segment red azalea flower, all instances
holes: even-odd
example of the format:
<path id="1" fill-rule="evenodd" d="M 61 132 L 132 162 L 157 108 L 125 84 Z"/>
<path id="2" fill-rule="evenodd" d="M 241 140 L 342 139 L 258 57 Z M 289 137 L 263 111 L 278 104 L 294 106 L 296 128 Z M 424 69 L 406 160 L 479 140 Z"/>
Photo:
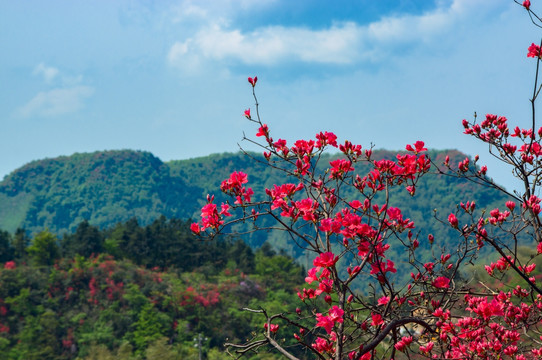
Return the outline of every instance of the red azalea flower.
<path id="1" fill-rule="evenodd" d="M 432 285 L 436 288 L 449 288 L 450 279 L 442 276 L 440 277 L 439 277 L 434 280 L 433 279 Z"/>
<path id="2" fill-rule="evenodd" d="M 255 135 L 258 137 L 263 136 L 267 137 L 269 134 L 269 130 L 267 125 L 266 124 L 262 124 L 264 125 L 262 126 L 258 129 L 258 133 Z"/>
<path id="3" fill-rule="evenodd" d="M 451 226 L 455 228 L 459 227 L 458 226 L 458 220 L 456 216 L 452 213 L 448 216 L 448 220 Z"/>
<path id="4" fill-rule="evenodd" d="M 529 45 L 527 57 L 540 58 L 540 50 L 541 52 L 540 46 L 533 43 L 532 43 L 530 47 Z"/>
<path id="5" fill-rule="evenodd" d="M 248 81 L 253 87 L 255 86 L 258 79 L 256 75 L 254 78 L 250 77 L 248 77 Z"/>
<path id="6" fill-rule="evenodd" d="M 331 252 L 325 252 L 327 253 L 323 253 L 313 261 L 313 265 L 317 267 L 322 267 L 326 268 L 331 267 L 338 261 L 338 256 L 333 256 L 335 255 Z"/>

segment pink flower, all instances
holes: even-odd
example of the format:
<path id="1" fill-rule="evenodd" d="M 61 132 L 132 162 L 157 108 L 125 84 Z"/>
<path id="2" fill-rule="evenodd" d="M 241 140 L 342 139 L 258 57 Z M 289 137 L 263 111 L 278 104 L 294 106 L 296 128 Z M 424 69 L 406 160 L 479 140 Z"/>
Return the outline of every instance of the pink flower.
<path id="1" fill-rule="evenodd" d="M 531 5 L 530 0 L 526 0 L 522 2 L 524 3 L 522 4 L 525 9 L 529 10 Z"/>
<path id="2" fill-rule="evenodd" d="M 225 216 L 232 216 L 231 213 L 229 213 L 230 206 L 227 204 L 222 203 L 221 206 L 221 210 L 219 214 Z"/>
<path id="3" fill-rule="evenodd" d="M 330 353 L 334 351 L 333 347 L 333 343 L 326 340 L 322 338 L 317 338 L 315 342 L 311 345 L 317 352 L 322 353 Z"/>
<path id="4" fill-rule="evenodd" d="M 279 325 L 275 324 L 270 324 L 270 328 L 269 326 L 270 332 L 275 333 L 278 331 L 279 327 Z M 266 322 L 264 325 L 264 329 L 266 330 L 268 329 L 268 325 Z"/>
<path id="5" fill-rule="evenodd" d="M 335 322 L 342 323 L 343 321 L 344 310 L 335 305 L 329 311 L 329 316 L 331 320 Z"/>
<path id="6" fill-rule="evenodd" d="M 318 291 L 317 289 L 316 292 L 317 296 L 323 292 L 330 294 L 333 290 L 333 286 L 332 288 L 333 282 L 333 280 L 331 279 L 325 279 L 320 282 Z"/>
<path id="7" fill-rule="evenodd" d="M 388 258 L 385 265 L 383 262 L 380 262 L 371 264 L 371 269 L 370 274 L 377 274 L 381 273 L 384 274 L 388 272 L 396 273 L 397 271 L 394 265 L 394 262 L 389 259 Z"/>
<path id="8" fill-rule="evenodd" d="M 459 227 L 458 226 L 458 220 L 456 216 L 452 213 L 448 216 L 448 220 L 451 226 L 455 228 Z"/>
<path id="9" fill-rule="evenodd" d="M 200 225 L 199 227 L 198 223 L 192 223 L 190 227 L 192 232 L 197 235 L 200 234 L 201 230 Z"/>
<path id="10" fill-rule="evenodd" d="M 420 346 L 419 350 L 426 354 L 430 352 L 433 348 L 434 347 L 434 343 L 433 342 L 429 342 L 424 346 Z"/>
<path id="11" fill-rule="evenodd" d="M 329 335 L 330 334 L 333 328 L 334 324 L 330 317 L 322 315 L 321 313 L 317 313 L 316 316 L 317 323 L 316 326 L 323 327 L 326 331 Z"/>
<path id="12" fill-rule="evenodd" d="M 390 298 L 389 296 L 384 296 L 378 299 L 378 305 L 385 305 L 389 302 Z"/>
<path id="13" fill-rule="evenodd" d="M 340 259 L 331 252 L 327 252 L 325 253 L 321 253 L 318 257 L 314 259 L 313 264 L 316 267 L 321 267 L 328 268 L 334 266 L 336 262 Z"/>
<path id="14" fill-rule="evenodd" d="M 404 337 L 398 342 L 393 346 L 399 351 L 404 352 L 405 349 L 412 343 L 413 339 L 410 335 L 409 337 Z"/>
<path id="15" fill-rule="evenodd" d="M 256 75 L 254 78 L 250 77 L 248 77 L 248 81 L 254 88 L 258 79 Z"/>
<path id="16" fill-rule="evenodd" d="M 334 147 L 338 147 L 337 142 L 336 143 L 337 136 L 334 134 L 326 131 L 325 133 L 320 132 L 320 133 L 315 135 L 317 140 L 316 145 L 319 149 L 323 147 L 328 144 Z"/>
<path id="17" fill-rule="evenodd" d="M 331 167 L 330 172 L 330 179 L 342 179 L 343 177 L 347 172 L 354 171 L 354 169 L 351 165 L 353 164 L 349 161 L 344 159 L 337 159 L 335 160 L 330 162 Z"/>
<path id="18" fill-rule="evenodd" d="M 540 55 L 541 51 L 540 46 L 533 43 L 532 43 L 530 47 L 529 45 L 527 57 L 540 58 Z"/>
<path id="19" fill-rule="evenodd" d="M 439 277 L 434 280 L 433 279 L 432 285 L 436 288 L 449 288 L 450 279 L 447 278 L 443 276 Z"/>
<path id="20" fill-rule="evenodd" d="M 251 108 L 247 109 L 244 111 L 244 115 L 247 119 L 251 119 L 250 109 Z"/>
<path id="21" fill-rule="evenodd" d="M 515 207 L 515 203 L 512 201 L 507 201 L 505 205 L 506 205 L 507 208 L 511 211 L 513 211 Z"/>
<path id="22" fill-rule="evenodd" d="M 7 261 L 4 266 L 5 269 L 15 269 L 16 267 L 16 265 L 14 261 Z"/>
<path id="23" fill-rule="evenodd" d="M 267 137 L 269 134 L 269 130 L 267 125 L 265 124 L 263 124 L 263 126 L 259 128 L 258 133 L 255 135 L 258 137 L 263 136 Z"/>
<path id="24" fill-rule="evenodd" d="M 410 145 L 406 145 L 406 150 L 412 152 L 419 153 L 423 151 L 428 151 L 426 150 L 428 149 L 423 146 L 425 145 L 423 141 L 416 141 L 414 144 L 414 148 Z"/>
<path id="25" fill-rule="evenodd" d="M 308 270 L 308 275 L 305 279 L 305 281 L 309 284 L 310 284 L 314 281 L 318 281 L 318 275 L 316 274 L 318 270 L 318 268 L 314 267 L 316 268 L 310 268 L 312 269 Z"/>
<path id="26" fill-rule="evenodd" d="M 375 327 L 376 327 L 383 324 L 384 322 L 381 315 L 377 313 L 374 313 L 371 315 L 372 319 L 371 325 Z"/>

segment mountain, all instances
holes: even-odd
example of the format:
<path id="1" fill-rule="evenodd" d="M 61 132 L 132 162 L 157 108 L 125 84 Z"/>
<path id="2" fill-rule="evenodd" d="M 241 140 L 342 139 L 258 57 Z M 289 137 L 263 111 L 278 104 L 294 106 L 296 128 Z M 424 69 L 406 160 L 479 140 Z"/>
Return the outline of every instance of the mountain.
<path id="1" fill-rule="evenodd" d="M 55 233 L 73 232 L 83 220 L 103 228 L 135 218 L 142 224 L 148 224 L 160 216 L 196 219 L 207 194 L 216 194 L 218 203 L 227 199 L 219 190 L 220 183 L 233 171 L 243 171 L 249 175 L 249 186 L 253 187 L 256 194 L 262 189 L 285 181 L 284 174 L 268 166 L 260 155 L 237 153 L 216 154 L 194 159 L 163 162 L 149 152 L 121 150 L 86 153 L 36 161 L 27 164 L 5 177 L 0 184 L 0 228 L 12 232 L 21 227 L 34 233 L 46 228 Z M 464 180 L 441 175 L 430 175 L 422 178 L 417 185 L 416 195 L 412 197 L 405 191 L 392 192 L 390 196 L 393 205 L 401 208 L 406 216 L 414 220 L 422 239 L 430 233 L 434 234 L 436 239 L 447 239 L 455 235 L 451 230 L 433 219 L 435 208 L 440 219 L 445 219 L 450 212 L 455 210 L 458 203 L 475 200 L 479 208 L 494 206 L 504 207 L 505 197 L 497 191 L 481 187 Z M 258 232 L 242 238 L 251 246 L 257 247 L 266 241 L 296 257 L 301 255 L 298 249 L 277 232 Z M 456 164 L 466 156 L 452 149 L 451 151 L 430 151 L 431 159 L 440 164 L 447 153 Z M 395 157 L 393 152 L 381 150 L 374 152 L 374 159 Z M 358 164 L 357 169 L 361 174 L 368 170 L 367 164 Z M 333 155 L 326 155 L 321 163 L 326 165 Z"/>
<path id="2" fill-rule="evenodd" d="M 86 219 L 96 226 L 104 227 L 135 217 L 143 223 L 148 223 L 161 215 L 187 217 L 184 205 L 189 195 L 198 188 L 188 184 L 180 178 L 170 176 L 170 167 L 148 152 L 122 150 L 78 154 L 31 162 L 8 175 L 0 184 L 0 228 L 12 231 L 19 226 L 34 232 L 45 228 L 58 233 L 74 230 L 78 223 Z"/>

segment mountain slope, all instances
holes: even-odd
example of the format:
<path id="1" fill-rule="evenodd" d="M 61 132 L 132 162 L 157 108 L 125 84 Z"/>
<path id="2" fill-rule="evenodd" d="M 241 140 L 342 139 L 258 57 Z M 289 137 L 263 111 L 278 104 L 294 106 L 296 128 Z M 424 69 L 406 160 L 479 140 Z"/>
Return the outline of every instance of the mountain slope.
<path id="1" fill-rule="evenodd" d="M 12 231 L 17 227 L 23 227 L 33 232 L 46 227 L 55 232 L 73 231 L 79 222 L 85 219 L 96 225 L 107 226 L 135 217 L 146 224 L 163 214 L 169 217 L 184 215 L 180 209 L 193 188 L 177 177 L 173 179 L 170 175 L 170 169 L 161 160 L 146 152 L 122 150 L 80 154 L 32 162 L 13 172 L 0 183 L 0 227 Z"/>
<path id="2" fill-rule="evenodd" d="M 207 194 L 216 194 L 218 202 L 227 200 L 219 191 L 219 183 L 233 171 L 243 171 L 249 175 L 249 186 L 253 187 L 257 197 L 262 188 L 286 181 L 283 174 L 266 165 L 260 155 L 236 153 L 215 154 L 200 158 L 165 163 L 148 152 L 123 150 L 79 154 L 31 162 L 10 174 L 0 184 L 0 228 L 13 232 L 18 226 L 34 232 L 47 228 L 55 233 L 72 232 L 82 220 L 87 219 L 92 224 L 104 228 L 134 217 L 142 224 L 147 224 L 163 214 L 167 217 L 196 218 Z M 497 191 L 478 187 L 466 181 L 440 175 L 430 175 L 420 179 L 415 197 L 409 196 L 404 190 L 391 193 L 392 204 L 403 209 L 404 214 L 414 220 L 422 238 L 431 233 L 438 237 L 447 239 L 454 235 L 448 228 L 433 220 L 434 208 L 444 220 L 460 201 L 475 200 L 479 208 L 491 206 L 503 206 L 506 199 Z M 289 254 L 298 255 L 296 247 L 277 232 L 268 233 L 259 232 L 243 237 L 250 246 L 257 247 L 267 240 L 279 248 L 284 248 Z M 466 156 L 457 151 L 431 151 L 430 156 L 438 163 L 445 153 L 458 161 Z M 387 151 L 375 151 L 374 158 L 391 158 L 395 153 Z M 357 169 L 360 175 L 367 171 L 367 164 L 358 164 Z M 327 154 L 321 161 L 325 165 L 333 156 Z"/>

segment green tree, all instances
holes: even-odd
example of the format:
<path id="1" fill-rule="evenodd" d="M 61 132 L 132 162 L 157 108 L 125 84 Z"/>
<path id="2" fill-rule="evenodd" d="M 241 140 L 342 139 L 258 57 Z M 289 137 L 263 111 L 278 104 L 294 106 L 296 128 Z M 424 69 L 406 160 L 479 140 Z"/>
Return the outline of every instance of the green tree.
<path id="1" fill-rule="evenodd" d="M 13 259 L 13 249 L 11 245 L 11 235 L 10 233 L 6 231 L 0 230 L 0 262 L 5 262 Z"/>
<path id="2" fill-rule="evenodd" d="M 55 260 L 59 257 L 59 249 L 56 236 L 50 232 L 45 230 L 36 235 L 33 240 L 31 245 L 27 249 L 33 263 L 38 266 L 44 266 L 53 265 Z"/>
<path id="3" fill-rule="evenodd" d="M 145 358 L 148 360 L 179 360 L 186 359 L 186 354 L 183 354 L 174 347 L 168 344 L 168 339 L 164 337 L 155 339 L 146 349 L 145 354 Z"/>
<path id="4" fill-rule="evenodd" d="M 86 257 L 89 257 L 93 254 L 98 254 L 104 252 L 104 237 L 102 232 L 97 227 L 90 225 L 88 221 L 84 219 L 78 226 L 74 234 L 65 236 L 62 243 L 62 248 L 64 255 L 70 257 L 76 254 Z"/>
<path id="5" fill-rule="evenodd" d="M 26 230 L 21 228 L 17 228 L 12 241 L 12 245 L 14 253 L 14 257 L 16 260 L 25 261 L 27 257 L 27 248 L 30 243 L 30 239 L 27 234 Z"/>
<path id="6" fill-rule="evenodd" d="M 23 360 L 54 360 L 59 359 L 60 350 L 59 331 L 60 328 L 57 315 L 53 312 L 49 310 L 38 316 L 29 316 L 25 318 L 24 326 L 19 336 L 18 342 L 12 353 L 13 358 Z"/>
<path id="7" fill-rule="evenodd" d="M 142 308 L 139 314 L 138 320 L 135 324 L 135 330 L 133 334 L 136 348 L 138 352 L 142 352 L 147 348 L 149 344 L 163 337 L 165 328 L 164 324 L 167 323 L 167 316 L 157 311 L 151 303 L 147 303 Z"/>

